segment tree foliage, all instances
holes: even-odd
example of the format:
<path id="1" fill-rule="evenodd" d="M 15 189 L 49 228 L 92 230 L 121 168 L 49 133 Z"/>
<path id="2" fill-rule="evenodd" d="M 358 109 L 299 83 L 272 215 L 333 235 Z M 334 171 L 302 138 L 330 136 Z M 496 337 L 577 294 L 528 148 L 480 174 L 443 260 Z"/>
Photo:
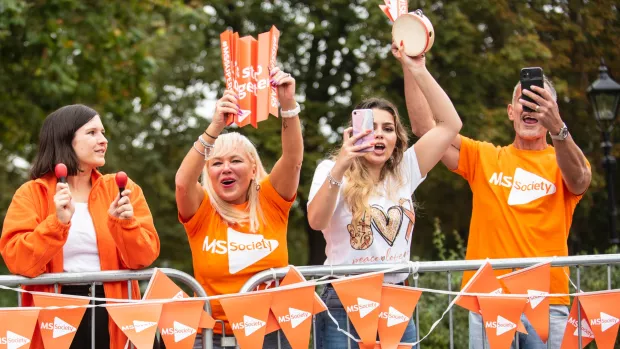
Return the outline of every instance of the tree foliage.
<path id="1" fill-rule="evenodd" d="M 39 128 L 45 116 L 60 106 L 75 103 L 89 104 L 101 113 L 110 143 L 105 172 L 124 170 L 143 187 L 163 243 L 158 265 L 191 271 L 191 261 L 186 236 L 177 218 L 174 196 L 174 173 L 192 143 L 209 122 L 198 110 L 211 112 L 212 102 L 223 90 L 218 34 L 230 26 L 243 35 L 256 35 L 275 25 L 282 31 L 279 52 L 281 65 L 296 77 L 301 104 L 305 146 L 301 183 L 289 226 L 290 259 L 293 264 L 321 264 L 324 259 L 323 235 L 310 229 L 305 218 L 308 193 L 316 164 L 339 146 L 341 130 L 347 123 L 354 105 L 366 96 L 383 96 L 395 102 L 405 120 L 402 69 L 389 52 L 391 27 L 375 0 L 335 0 L 209 1 L 137 0 L 94 2 L 71 0 L 28 1 L 0 0 L 0 186 L 0 216 L 2 220 L 15 189 L 27 179 L 23 163 L 33 159 Z M 448 93 L 464 122 L 463 135 L 502 144 L 510 144 L 514 135 L 505 112 L 521 67 L 541 66 L 557 85 L 561 114 L 576 141 L 588 155 L 594 174 L 592 185 L 577 208 L 570 239 L 572 253 L 605 247 L 608 237 L 605 183 L 600 161 L 599 136 L 585 94 L 586 87 L 595 79 L 600 57 L 605 57 L 612 73 L 620 71 L 620 49 L 616 42 L 620 32 L 617 3 L 611 0 L 587 1 L 491 0 L 434 2 L 411 0 L 410 9 L 421 8 L 434 24 L 437 37 L 427 59 L 428 68 Z M 471 192 L 464 180 L 438 165 L 415 194 L 420 206 L 412 254 L 422 259 L 440 258 L 432 247 L 435 218 L 440 219 L 443 230 L 456 231 L 466 241 L 471 208 Z M 271 118 L 257 130 L 247 127 L 241 130 L 256 144 L 265 164 L 269 169 L 280 154 L 279 119 Z M 445 244 L 455 246 L 460 239 L 448 239 Z"/>

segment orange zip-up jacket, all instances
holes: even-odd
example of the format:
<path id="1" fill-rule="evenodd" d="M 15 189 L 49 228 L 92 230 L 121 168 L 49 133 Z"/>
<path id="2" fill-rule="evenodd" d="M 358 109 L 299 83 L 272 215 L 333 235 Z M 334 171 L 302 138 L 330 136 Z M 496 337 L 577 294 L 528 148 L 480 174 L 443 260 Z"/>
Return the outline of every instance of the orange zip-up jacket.
<path id="1" fill-rule="evenodd" d="M 63 224 L 57 219 L 55 206 L 53 200 L 56 190 L 57 178 L 51 173 L 41 178 L 27 182 L 19 188 L 13 197 L 5 218 L 0 241 L 0 251 L 7 266 L 11 273 L 28 277 L 35 277 L 44 273 L 63 273 L 63 248 L 68 236 L 70 224 Z M 134 217 L 130 219 L 117 219 L 108 214 L 109 207 L 119 192 L 113 175 L 102 175 L 94 170 L 91 177 L 92 187 L 88 200 L 88 208 L 95 228 L 101 266 L 101 270 L 114 270 L 141 269 L 150 265 L 159 255 L 160 244 L 147 203 L 140 187 L 130 180 L 125 187 L 131 190 L 130 197 L 134 212 Z M 128 299 L 127 282 L 110 282 L 103 285 L 106 298 Z M 127 338 L 109 317 L 110 347 L 114 349 L 124 349 Z M 54 292 L 53 285 L 25 286 L 24 289 L 45 292 Z M 32 342 L 31 348 L 43 348 L 39 330 L 37 326 Z M 22 294 L 22 306 L 34 306 L 31 294 Z M 139 284 L 134 280 L 132 287 L 132 299 L 140 299 Z"/>

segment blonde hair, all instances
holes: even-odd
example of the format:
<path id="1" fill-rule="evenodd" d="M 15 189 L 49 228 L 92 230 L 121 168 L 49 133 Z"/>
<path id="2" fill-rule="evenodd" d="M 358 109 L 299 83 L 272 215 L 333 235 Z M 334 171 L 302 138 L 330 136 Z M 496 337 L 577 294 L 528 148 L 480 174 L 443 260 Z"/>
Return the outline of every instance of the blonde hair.
<path id="1" fill-rule="evenodd" d="M 395 147 L 391 156 L 382 167 L 378 181 L 375 181 L 371 176 L 363 157 L 356 158 L 345 172 L 344 176 L 347 180 L 343 188 L 344 199 L 346 204 L 350 209 L 352 213 L 353 223 L 354 228 L 357 228 L 357 224 L 362 221 L 365 211 L 369 209 L 368 202 L 371 196 L 375 191 L 379 183 L 386 181 L 386 194 L 390 199 L 395 200 L 392 196 L 396 194 L 398 187 L 402 186 L 404 182 L 399 168 L 408 145 L 408 135 L 401 121 L 396 107 L 390 102 L 381 98 L 371 98 L 363 101 L 354 108 L 357 109 L 377 109 L 386 111 L 394 117 L 395 132 L 397 137 Z M 335 155 L 333 159 L 335 162 Z"/>
<path id="2" fill-rule="evenodd" d="M 203 173 L 202 184 L 206 189 L 211 203 L 216 210 L 224 220 L 230 223 L 249 224 L 251 232 L 257 232 L 260 224 L 264 217 L 259 200 L 258 186 L 267 175 L 268 175 L 262 164 L 256 148 L 248 138 L 236 132 L 231 132 L 218 136 L 214 144 L 210 157 L 224 157 L 232 153 L 241 151 L 245 157 L 247 157 L 256 169 L 256 173 L 255 178 L 251 181 L 247 192 L 248 204 L 246 210 L 240 210 L 233 205 L 225 201 L 216 194 L 208 174 L 208 169 L 212 161 L 207 161 Z"/>

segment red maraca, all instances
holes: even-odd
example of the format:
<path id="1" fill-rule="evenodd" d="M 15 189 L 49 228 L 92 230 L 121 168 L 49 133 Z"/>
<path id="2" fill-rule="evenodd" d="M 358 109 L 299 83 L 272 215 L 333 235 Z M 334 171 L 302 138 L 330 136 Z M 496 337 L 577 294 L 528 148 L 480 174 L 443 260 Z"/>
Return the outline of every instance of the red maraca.
<path id="1" fill-rule="evenodd" d="M 116 174 L 115 178 L 117 185 L 119 188 L 119 192 L 121 197 L 122 197 L 122 193 L 124 190 L 126 186 L 128 179 L 128 177 L 126 173 L 122 171 L 120 171 Z"/>
<path id="2" fill-rule="evenodd" d="M 55 167 L 55 174 L 57 178 L 60 183 L 66 183 L 66 179 L 68 171 L 66 165 L 62 163 L 58 163 Z"/>

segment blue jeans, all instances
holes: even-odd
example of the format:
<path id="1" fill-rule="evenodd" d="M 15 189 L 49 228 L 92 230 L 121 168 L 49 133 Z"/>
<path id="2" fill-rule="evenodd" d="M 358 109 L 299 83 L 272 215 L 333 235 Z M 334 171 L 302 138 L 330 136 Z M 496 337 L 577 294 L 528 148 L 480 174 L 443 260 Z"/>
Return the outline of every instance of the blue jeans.
<path id="1" fill-rule="evenodd" d="M 518 333 L 519 349 L 560 349 L 569 314 L 568 308 L 563 305 L 550 305 L 549 330 L 548 344 L 544 344 L 537 334 L 526 317 L 522 314 L 521 319 L 528 333 L 529 334 Z M 488 341 L 484 333 L 484 347 L 483 344 L 483 331 L 481 315 L 469 312 L 469 349 L 489 349 Z M 515 348 L 514 340 L 511 348 Z"/>
<path id="2" fill-rule="evenodd" d="M 277 331 L 266 335 L 264 339 L 263 349 L 278 349 L 278 333 L 280 333 L 280 337 L 281 349 L 292 349 L 284 334 L 282 331 Z M 218 334 L 213 334 L 213 349 L 218 349 L 239 348 L 238 346 L 232 347 L 221 347 L 221 341 L 222 335 Z M 193 349 L 202 349 L 202 335 L 197 335 L 194 345 Z"/>
<path id="3" fill-rule="evenodd" d="M 315 340 L 317 349 L 348 349 L 348 337 L 338 330 L 336 325 L 325 311 L 316 315 L 316 335 Z M 327 285 L 324 289 L 320 297 L 325 303 L 330 313 L 336 320 L 340 329 L 347 330 L 347 314 L 335 291 L 331 285 Z M 416 340 L 416 328 L 412 319 L 408 325 L 404 334 L 401 340 L 402 343 L 414 343 Z M 359 340 L 359 336 L 349 320 L 349 328 L 348 332 Z M 357 349 L 358 345 L 351 339 L 351 349 Z"/>

